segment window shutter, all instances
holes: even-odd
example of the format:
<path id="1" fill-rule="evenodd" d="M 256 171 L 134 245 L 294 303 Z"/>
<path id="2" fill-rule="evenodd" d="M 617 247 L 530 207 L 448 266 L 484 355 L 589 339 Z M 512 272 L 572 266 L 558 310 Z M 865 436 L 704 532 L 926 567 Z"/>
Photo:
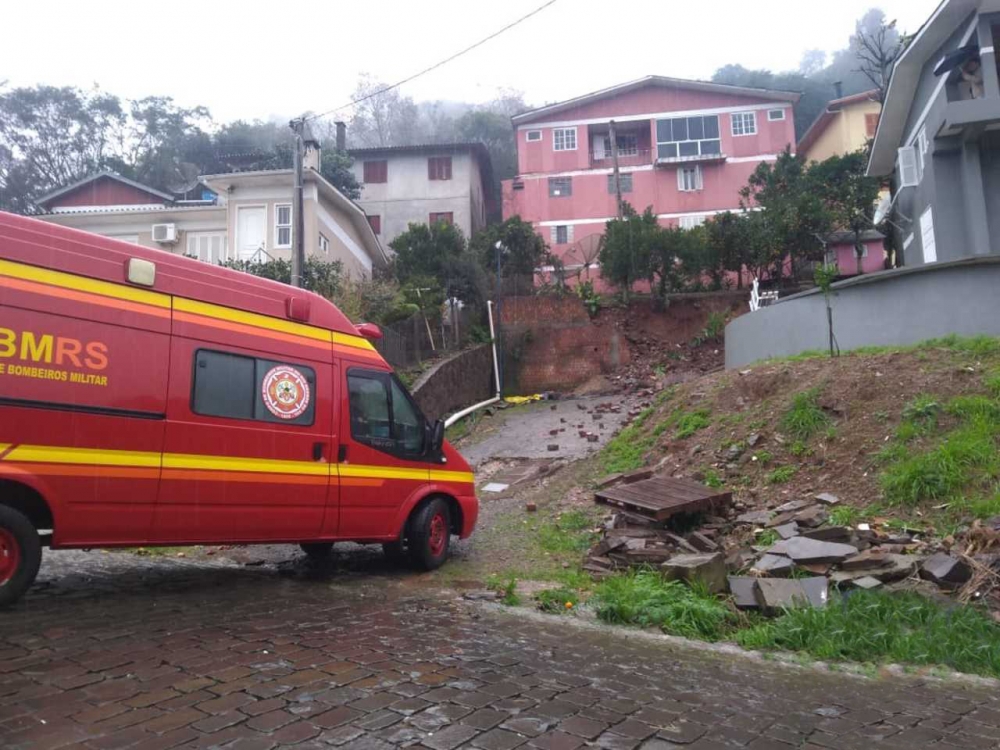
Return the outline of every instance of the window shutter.
<path id="1" fill-rule="evenodd" d="M 558 235 L 557 230 L 557 226 L 550 226 L 550 241 L 552 244 L 556 244 Z"/>
<path id="2" fill-rule="evenodd" d="M 703 174 L 700 166 L 695 166 L 695 185 L 697 190 L 703 190 Z"/>
<path id="3" fill-rule="evenodd" d="M 570 224 L 571 225 L 567 225 L 566 235 L 566 239 L 567 243 L 572 243 L 574 240 L 574 225 Z"/>
<path id="4" fill-rule="evenodd" d="M 916 151 L 914 146 L 903 147 L 898 149 L 898 155 L 897 168 L 899 179 L 899 187 L 916 187 L 919 183 L 919 176 Z"/>
<path id="5" fill-rule="evenodd" d="M 921 238 L 924 262 L 927 263 L 933 263 L 937 261 L 936 252 L 936 243 L 934 231 L 932 208 L 928 207 L 920 217 L 920 222 Z"/>

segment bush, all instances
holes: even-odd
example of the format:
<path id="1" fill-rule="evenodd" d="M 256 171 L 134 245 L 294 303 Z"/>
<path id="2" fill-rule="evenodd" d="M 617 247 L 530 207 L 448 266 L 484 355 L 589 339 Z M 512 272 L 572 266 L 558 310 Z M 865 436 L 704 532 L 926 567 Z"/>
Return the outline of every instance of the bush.
<path id="1" fill-rule="evenodd" d="M 806 441 L 830 423 L 830 419 L 818 405 L 819 390 L 815 388 L 797 394 L 793 399 L 791 407 L 783 416 L 781 422 L 781 427 L 784 432 L 801 441 Z"/>

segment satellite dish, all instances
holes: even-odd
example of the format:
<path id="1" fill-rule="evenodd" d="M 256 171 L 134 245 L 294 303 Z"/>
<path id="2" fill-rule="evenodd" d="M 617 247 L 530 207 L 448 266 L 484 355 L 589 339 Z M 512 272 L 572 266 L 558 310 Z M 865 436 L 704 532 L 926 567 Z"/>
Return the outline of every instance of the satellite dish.
<path id="1" fill-rule="evenodd" d="M 198 166 L 192 163 L 184 162 L 180 162 L 174 166 L 173 172 L 169 177 L 167 186 L 169 191 L 176 195 L 184 195 L 198 186 L 199 182 L 199 175 L 200 171 Z"/>
<path id="2" fill-rule="evenodd" d="M 888 195 L 884 195 L 880 199 L 875 211 L 872 224 L 877 225 L 883 222 L 887 216 L 892 205 L 892 201 Z"/>

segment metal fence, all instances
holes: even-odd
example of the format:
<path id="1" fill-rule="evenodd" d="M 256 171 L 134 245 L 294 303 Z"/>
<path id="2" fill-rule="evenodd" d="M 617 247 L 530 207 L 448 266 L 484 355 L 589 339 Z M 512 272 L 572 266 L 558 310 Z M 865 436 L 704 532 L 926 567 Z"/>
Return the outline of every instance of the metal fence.
<path id="1" fill-rule="evenodd" d="M 414 367 L 424 361 L 461 348 L 468 342 L 472 326 L 475 322 L 471 309 L 465 308 L 458 315 L 459 334 L 457 342 L 452 321 L 447 317 L 444 322 L 429 323 L 419 314 L 404 320 L 382 327 L 383 338 L 375 343 L 376 350 L 395 368 L 402 369 Z"/>

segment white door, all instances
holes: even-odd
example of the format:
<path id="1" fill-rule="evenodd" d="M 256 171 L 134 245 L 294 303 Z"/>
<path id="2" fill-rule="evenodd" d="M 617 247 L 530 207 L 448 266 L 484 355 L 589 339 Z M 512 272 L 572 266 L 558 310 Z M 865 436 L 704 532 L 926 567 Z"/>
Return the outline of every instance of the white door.
<path id="1" fill-rule="evenodd" d="M 931 207 L 928 207 L 920 217 L 920 225 L 923 255 L 925 263 L 932 263 L 936 262 L 936 245 L 933 222 L 933 216 Z"/>
<path id="2" fill-rule="evenodd" d="M 266 207 L 237 207 L 237 255 L 240 260 L 263 260 L 263 252 L 265 248 L 266 226 Z"/>

